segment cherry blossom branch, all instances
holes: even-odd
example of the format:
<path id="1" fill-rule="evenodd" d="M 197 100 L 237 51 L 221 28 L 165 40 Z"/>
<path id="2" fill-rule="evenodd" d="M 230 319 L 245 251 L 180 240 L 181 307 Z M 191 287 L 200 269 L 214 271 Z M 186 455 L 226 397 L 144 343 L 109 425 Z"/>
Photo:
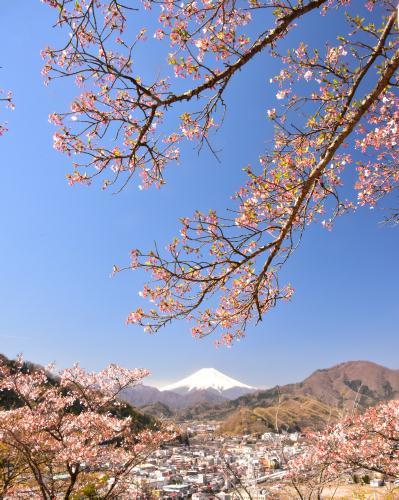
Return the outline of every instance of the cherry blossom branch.
<path id="1" fill-rule="evenodd" d="M 287 299 L 293 294 L 291 287 L 281 288 L 278 281 L 278 271 L 290 256 L 301 238 L 304 229 L 316 216 L 324 211 L 324 205 L 330 196 L 337 200 L 336 216 L 354 204 L 341 202 L 335 186 L 340 184 L 339 169 L 349 161 L 349 156 L 338 152 L 365 117 L 369 117 L 384 99 L 393 78 L 397 78 L 399 53 L 392 41 L 397 11 L 391 13 L 378 35 L 376 44 L 361 58 L 364 62 L 350 73 L 346 62 L 339 63 L 339 57 L 344 58 L 356 42 L 346 41 L 341 47 L 327 49 L 326 64 L 319 64 L 319 56 L 310 58 L 302 45 L 296 52 L 297 56 L 286 58 L 290 66 L 283 79 L 312 75 L 317 69 L 322 90 L 311 98 L 293 96 L 286 108 L 296 110 L 298 105 L 319 105 L 312 122 L 308 121 L 309 131 L 302 132 L 297 126 L 291 133 L 275 114 L 271 116 L 282 131 L 277 131 L 275 151 L 263 159 L 265 174 L 256 175 L 249 169 L 250 183 L 237 194 L 240 206 L 235 219 L 221 218 L 212 211 L 207 216 L 198 212 L 193 219 L 184 219 L 180 239 L 175 239 L 169 247 L 169 258 L 161 256 L 157 249 L 147 255 L 133 250 L 131 268 L 143 268 L 152 274 L 154 284 L 145 286 L 141 296 L 150 298 L 158 308 L 145 312 L 140 307 L 128 317 L 128 322 L 140 324 L 153 333 L 177 317 L 196 321 L 192 333 L 200 337 L 222 329 L 222 341 L 230 343 L 234 337 L 242 336 L 248 321 L 255 316 L 257 321 L 282 298 Z M 375 85 L 361 96 L 357 95 L 363 81 L 377 65 L 379 73 Z M 219 303 L 212 309 L 199 310 L 205 300 Z M 259 257 L 263 254 L 268 255 L 260 268 Z M 338 84 L 335 77 L 338 73 L 342 76 Z M 354 59 L 358 62 L 359 56 L 352 52 Z M 207 252 L 210 258 L 203 258 L 203 252 Z M 338 163 L 337 168 L 332 167 L 334 160 Z M 266 236 L 269 242 L 262 242 Z"/>
<path id="2" fill-rule="evenodd" d="M 114 185 L 125 173 L 122 190 L 138 171 L 142 179 L 142 188 L 154 183 L 159 186 L 164 183 L 163 172 L 166 164 L 179 159 L 178 144 L 185 138 L 209 145 L 208 131 L 215 126 L 219 107 L 224 107 L 223 94 L 232 76 L 264 49 L 271 46 L 284 36 L 296 20 L 325 4 L 327 0 L 311 0 L 306 3 L 300 2 L 295 6 L 282 2 L 269 3 L 267 8 L 275 8 L 276 26 L 266 30 L 250 45 L 249 37 L 239 34 L 239 29 L 250 21 L 250 15 L 237 7 L 235 1 L 220 0 L 214 5 L 205 3 L 201 8 L 193 2 L 183 6 L 175 2 L 158 3 L 164 10 L 159 19 L 164 27 L 156 32 L 155 37 L 162 38 L 169 33 L 171 45 L 178 47 L 169 57 L 169 64 L 174 68 L 175 76 L 201 78 L 203 82 L 182 93 L 173 93 L 167 76 L 147 85 L 132 75 L 132 54 L 144 37 L 145 29 L 141 30 L 133 44 L 127 44 L 120 37 L 125 31 L 128 16 L 124 11 L 125 7 L 115 1 L 99 3 L 80 1 L 73 8 L 70 1 L 59 2 L 45 1 L 59 10 L 58 26 L 66 25 L 71 32 L 70 39 L 62 49 L 44 49 L 43 56 L 46 60 L 44 75 L 49 79 L 71 76 L 75 77 L 79 85 L 92 85 L 93 89 L 84 93 L 73 102 L 71 113 L 51 114 L 50 119 L 61 128 L 55 135 L 55 147 L 61 151 L 88 159 L 80 163 L 74 162 L 74 172 L 68 176 L 71 183 L 79 182 L 88 183 L 95 177 L 110 170 L 114 177 L 105 179 L 103 186 Z M 189 103 L 196 98 L 204 99 L 204 105 L 197 111 L 185 111 L 181 114 L 179 129 L 170 133 L 155 133 L 162 128 L 165 115 L 173 105 Z M 224 69 L 202 63 L 205 56 L 209 58 L 212 52 L 224 62 Z M 115 131 L 115 136 L 118 147 L 108 148 L 106 142 Z M 102 26 L 97 19 L 99 10 L 106 17 Z M 114 50 L 115 43 L 125 49 L 125 55 Z M 192 48 L 199 51 L 198 57 L 193 56 Z M 74 121 L 73 129 L 67 122 L 68 118 Z M 201 33 L 210 33 L 205 38 Z M 211 96 L 204 95 L 211 90 Z"/>
<path id="3" fill-rule="evenodd" d="M 3 97 L 3 92 L 0 88 L 0 103 L 5 103 L 7 108 L 12 110 L 16 107 L 15 106 L 12 99 L 12 92 L 8 91 L 5 97 Z M 0 136 L 4 135 L 4 133 L 8 131 L 7 130 L 6 124 L 0 124 Z"/>
<path id="4" fill-rule="evenodd" d="M 291 284 L 280 285 L 280 270 L 300 243 L 306 226 L 328 214 L 322 223 L 328 230 L 337 216 L 364 204 L 372 205 L 399 187 L 397 139 L 399 139 L 397 6 L 390 0 L 380 0 L 378 7 L 368 0 L 364 6 L 345 0 L 310 0 L 293 4 L 285 0 L 238 2 L 234 0 L 191 1 L 185 2 L 143 1 L 149 17 L 152 9 L 161 8 L 154 38 L 169 41 L 168 62 L 176 77 L 197 82 L 174 88 L 168 71 L 154 77 L 141 78 L 135 63 L 148 30 L 142 28 L 125 40 L 128 27 L 134 25 L 135 7 L 127 7 L 116 1 L 44 1 L 58 10 L 58 26 L 71 33 L 63 48 L 43 50 L 46 79 L 73 77 L 83 91 L 73 102 L 69 112 L 52 114 L 51 119 L 59 128 L 54 137 L 56 148 L 74 158 L 74 172 L 68 176 L 70 183 L 90 183 L 95 177 L 105 176 L 103 187 L 115 185 L 120 191 L 139 173 L 142 188 L 163 185 L 165 166 L 180 159 L 179 145 L 185 139 L 196 141 L 199 147 L 206 145 L 216 154 L 210 140 L 210 131 L 222 122 L 226 105 L 225 92 L 235 74 L 266 49 L 281 62 L 281 70 L 270 82 L 279 86 L 276 95 L 282 106 L 268 110 L 268 117 L 275 125 L 274 145 L 260 157 L 261 171 L 248 166 L 248 183 L 235 194 L 236 205 L 221 216 L 212 210 L 182 219 L 181 235 L 169 245 L 166 254 L 156 248 L 149 254 L 133 249 L 130 269 L 140 268 L 150 273 L 151 280 L 140 293 L 154 304 L 148 312 L 139 307 L 128 316 L 127 323 L 140 323 L 147 331 L 155 332 L 175 319 L 187 319 L 194 324 L 192 335 L 202 337 L 217 331 L 226 344 L 242 336 L 250 322 L 257 322 L 282 299 L 290 299 L 293 293 Z M 328 15 L 331 8 L 338 8 L 345 18 L 349 30 L 334 43 L 326 42 L 324 50 L 301 43 L 284 54 L 279 53 L 281 42 L 298 22 L 313 11 Z M 340 196 L 344 170 L 354 165 L 358 172 L 357 202 Z M 270 8 L 274 9 L 271 18 L 260 18 L 264 26 L 249 37 L 256 15 L 261 16 Z M 376 22 L 368 22 L 361 9 L 372 12 Z M 362 15 L 347 14 L 342 8 L 347 4 Z M 178 120 L 169 111 L 181 108 Z M 362 158 L 353 162 L 353 151 Z"/>

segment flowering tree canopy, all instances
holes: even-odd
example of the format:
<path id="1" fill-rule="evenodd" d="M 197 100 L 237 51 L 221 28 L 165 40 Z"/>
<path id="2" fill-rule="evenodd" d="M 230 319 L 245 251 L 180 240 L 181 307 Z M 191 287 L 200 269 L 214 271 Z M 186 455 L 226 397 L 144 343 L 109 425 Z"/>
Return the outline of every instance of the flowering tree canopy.
<path id="1" fill-rule="evenodd" d="M 341 419 L 337 424 L 328 427 L 320 433 L 312 433 L 307 436 L 308 445 L 303 453 L 289 461 L 287 465 L 290 479 L 301 498 L 317 498 L 325 486 L 335 481 L 343 475 L 360 469 L 397 478 L 399 477 L 399 401 L 391 401 L 368 409 L 365 413 L 349 415 Z"/>
<path id="2" fill-rule="evenodd" d="M 2 492 L 8 498 L 35 498 L 52 499 L 61 496 L 67 499 L 91 490 L 95 498 L 136 498 L 137 490 L 130 477 L 131 469 L 141 462 L 164 441 L 171 438 L 172 434 L 153 425 L 137 425 L 138 415 L 129 407 L 116 398 L 123 389 L 132 385 L 147 375 L 147 370 L 129 370 L 113 365 L 98 373 L 88 373 L 77 365 L 58 374 L 56 378 L 43 368 L 31 367 L 20 358 L 16 362 L 2 361 L 0 368 L 0 395 L 9 401 L 9 408 L 0 412 L 0 477 Z"/>
<path id="3" fill-rule="evenodd" d="M 199 337 L 218 332 L 227 345 L 244 334 L 248 322 L 257 321 L 281 299 L 289 299 L 294 291 L 290 285 L 279 284 L 279 271 L 299 242 L 306 226 L 319 219 L 329 230 L 335 217 L 359 205 L 373 206 L 383 197 L 397 188 L 399 180 L 397 139 L 399 116 L 398 78 L 399 56 L 396 0 L 353 2 L 346 0 L 241 0 L 144 0 L 142 4 L 115 0 L 42 0 L 58 11 L 58 24 L 70 33 L 64 47 L 43 49 L 45 79 L 73 77 L 81 90 L 68 112 L 51 114 L 51 119 L 58 129 L 54 136 L 54 147 L 74 157 L 73 170 L 69 175 L 70 183 L 90 183 L 95 176 L 103 176 L 103 186 L 118 185 L 120 190 L 138 173 L 142 188 L 163 185 L 165 167 L 179 159 L 179 144 L 186 139 L 210 145 L 210 132 L 222 122 L 226 89 L 234 75 L 259 54 L 266 51 L 279 62 L 281 70 L 270 82 L 275 86 L 276 106 L 267 110 L 267 117 L 275 124 L 274 146 L 261 154 L 259 167 L 247 167 L 248 181 L 233 197 L 235 205 L 224 213 L 209 212 L 183 218 L 179 237 L 173 240 L 166 252 L 132 250 L 129 269 L 142 268 L 150 274 L 150 281 L 140 293 L 154 304 L 150 310 L 139 308 L 129 315 L 127 323 L 139 323 L 152 333 L 174 319 L 186 318 L 194 323 L 192 334 Z M 325 40 L 316 48 L 301 42 L 286 52 L 281 46 L 289 42 L 291 31 L 300 28 L 301 20 L 312 13 L 316 15 L 344 17 L 347 28 L 336 40 Z M 170 70 L 152 79 L 136 75 L 135 61 L 148 33 L 165 45 Z M 350 169 L 357 172 L 357 198 L 347 199 L 342 194 L 343 174 Z M 140 22 L 148 15 L 149 28 L 134 29 L 136 15 Z M 155 22 L 151 13 L 156 10 Z"/>

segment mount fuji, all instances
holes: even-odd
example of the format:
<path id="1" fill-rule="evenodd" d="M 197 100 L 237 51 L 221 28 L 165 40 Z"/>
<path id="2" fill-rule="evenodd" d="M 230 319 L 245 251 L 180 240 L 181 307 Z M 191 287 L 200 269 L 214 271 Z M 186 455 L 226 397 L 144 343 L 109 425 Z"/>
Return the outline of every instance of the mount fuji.
<path id="1" fill-rule="evenodd" d="M 167 413 L 170 410 L 174 411 L 188 408 L 205 403 L 216 404 L 234 399 L 257 390 L 257 388 L 251 386 L 243 383 L 228 376 L 213 368 L 203 368 L 191 375 L 175 383 L 166 386 L 160 389 L 153 387 L 140 384 L 130 389 L 125 390 L 122 398 L 130 404 L 144 408 L 148 411 L 159 411 Z"/>
<path id="2" fill-rule="evenodd" d="M 196 391 L 212 391 L 227 399 L 234 399 L 248 393 L 256 390 L 256 388 L 243 383 L 226 375 L 214 368 L 203 368 L 191 375 L 175 383 L 166 386 L 161 389 L 161 392 L 166 391 L 171 391 L 181 395 L 187 395 Z"/>

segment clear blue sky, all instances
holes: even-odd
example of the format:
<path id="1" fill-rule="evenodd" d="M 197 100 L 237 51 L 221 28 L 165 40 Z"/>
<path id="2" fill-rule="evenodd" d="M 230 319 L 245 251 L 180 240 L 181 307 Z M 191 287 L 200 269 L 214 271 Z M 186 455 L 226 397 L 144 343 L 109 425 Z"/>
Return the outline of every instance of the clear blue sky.
<path id="1" fill-rule="evenodd" d="M 46 121 L 49 112 L 65 110 L 75 91 L 67 81 L 47 88 L 42 85 L 40 49 L 58 38 L 51 28 L 53 11 L 36 0 L 2 1 L 0 21 L 0 87 L 13 89 L 17 110 L 8 116 L 10 132 L 0 140 L 1 172 L 0 214 L 2 235 L 0 249 L 0 351 L 9 356 L 22 352 L 26 358 L 39 363 L 55 361 L 62 367 L 79 360 L 88 369 L 98 369 L 112 361 L 129 367 L 142 366 L 152 370 L 154 382 L 173 381 L 202 367 L 213 366 L 252 385 L 270 385 L 300 380 L 315 369 L 351 359 L 368 359 L 398 369 L 397 353 L 399 348 L 398 259 L 399 230 L 377 224 L 383 215 L 377 211 L 361 210 L 354 216 L 342 218 L 331 233 L 316 226 L 306 234 L 302 245 L 283 272 L 296 289 L 293 301 L 282 305 L 263 319 L 263 324 L 248 330 L 248 337 L 231 348 L 214 348 L 212 338 L 198 341 L 191 338 L 188 323 L 175 323 L 154 336 L 147 335 L 139 328 L 125 326 L 124 321 L 129 311 L 140 303 L 138 295 L 143 276 L 130 272 L 110 280 L 111 265 L 127 263 L 130 247 L 150 248 L 155 238 L 163 245 L 177 232 L 177 217 L 191 214 L 194 209 L 221 208 L 242 181 L 242 167 L 255 161 L 272 134 L 264 110 L 276 105 L 275 94 L 268 82 L 275 70 L 267 55 L 262 56 L 234 80 L 229 93 L 229 109 L 224 129 L 215 136 L 215 145 L 222 149 L 220 166 L 206 152 L 200 156 L 186 148 L 181 166 L 170 168 L 167 186 L 161 190 L 139 191 L 134 184 L 118 196 L 100 190 L 98 185 L 87 188 L 70 188 L 64 178 L 69 166 L 69 160 L 52 149 L 53 127 Z M 315 41 L 319 35 L 314 18 L 308 27 Z M 159 56 L 150 42 L 148 57 L 154 62 Z"/>

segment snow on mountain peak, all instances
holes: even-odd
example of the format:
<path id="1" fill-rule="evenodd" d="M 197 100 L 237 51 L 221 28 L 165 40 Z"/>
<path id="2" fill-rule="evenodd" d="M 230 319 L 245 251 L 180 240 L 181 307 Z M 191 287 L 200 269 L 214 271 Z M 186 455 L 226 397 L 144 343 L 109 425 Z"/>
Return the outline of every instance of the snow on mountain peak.
<path id="1" fill-rule="evenodd" d="M 241 388 L 250 391 L 255 390 L 255 388 L 240 382 L 222 373 L 214 368 L 202 368 L 193 374 L 173 384 L 168 385 L 159 390 L 164 391 L 174 391 L 183 389 L 189 392 L 195 390 L 205 390 L 212 389 L 220 393 L 235 388 Z"/>

